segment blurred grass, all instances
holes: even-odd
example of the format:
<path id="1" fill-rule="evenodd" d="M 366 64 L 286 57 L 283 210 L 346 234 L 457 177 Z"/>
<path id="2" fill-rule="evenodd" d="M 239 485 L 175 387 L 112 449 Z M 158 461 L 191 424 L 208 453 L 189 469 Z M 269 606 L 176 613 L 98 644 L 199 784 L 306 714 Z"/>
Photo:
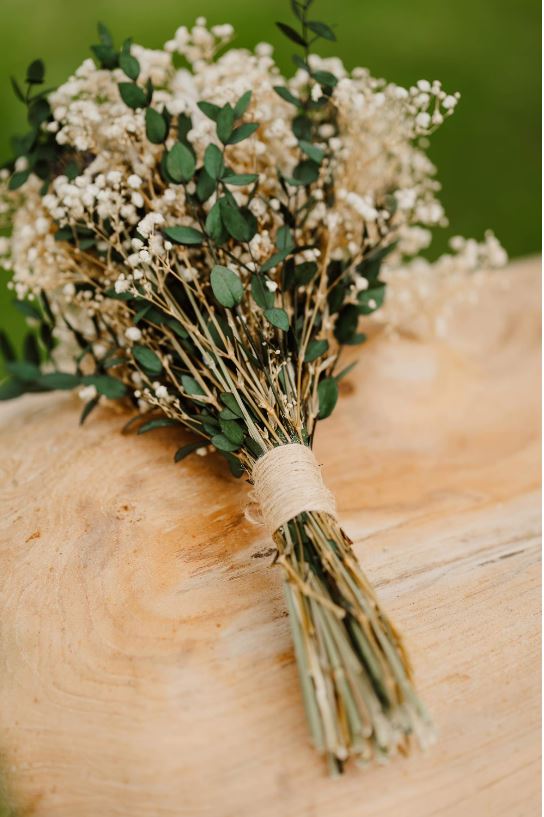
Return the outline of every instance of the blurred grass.
<path id="1" fill-rule="evenodd" d="M 440 79 L 447 90 L 459 90 L 463 97 L 454 117 L 433 137 L 431 152 L 444 188 L 442 196 L 452 227 L 437 234 L 434 252 L 444 251 L 448 235 L 458 233 L 479 238 L 488 226 L 494 230 L 512 256 L 536 252 L 540 247 L 540 11 L 535 0 L 446 0 L 439 3 L 428 0 L 381 0 L 370 3 L 359 0 L 315 0 L 316 17 L 336 24 L 338 43 L 320 49 L 323 54 L 339 53 L 347 66 L 366 65 L 376 74 L 406 85 L 423 78 Z M 280 67 L 289 72 L 291 47 L 274 27 L 274 20 L 290 18 L 287 0 L 230 0 L 229 4 L 215 0 L 152 0 L 97 0 L 93 3 L 76 3 L 66 0 L 3 0 L 0 33 L 0 160 L 8 159 L 10 135 L 24 128 L 24 111 L 11 92 L 8 75 L 22 76 L 28 63 L 38 56 L 46 61 L 48 84 L 60 84 L 88 53 L 88 45 L 95 41 L 95 21 L 104 20 L 119 41 L 127 35 L 149 47 L 160 47 L 180 24 L 191 24 L 199 14 L 205 14 L 210 22 L 232 22 L 237 32 L 236 45 L 251 47 L 260 40 L 273 42 Z M 20 316 L 11 309 L 4 279 L 0 284 L 0 323 L 19 344 L 23 330 Z"/>

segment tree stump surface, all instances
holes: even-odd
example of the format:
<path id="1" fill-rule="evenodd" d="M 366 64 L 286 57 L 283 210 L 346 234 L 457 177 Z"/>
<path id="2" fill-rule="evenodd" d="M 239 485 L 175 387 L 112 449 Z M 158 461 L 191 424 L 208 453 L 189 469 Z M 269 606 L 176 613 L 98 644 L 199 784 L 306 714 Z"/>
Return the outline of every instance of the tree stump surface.
<path id="1" fill-rule="evenodd" d="M 336 493 L 342 524 L 354 540 L 354 550 L 410 650 L 419 689 L 440 732 L 435 748 L 364 770 L 349 766 L 343 778 L 331 779 L 309 743 L 279 571 L 271 566 L 271 541 L 243 518 L 248 486 L 231 478 L 219 456 L 192 457 L 174 466 L 172 453 L 188 438 L 167 429 L 140 437 L 119 433 L 126 417 L 113 407 L 100 408 L 79 428 L 80 403 L 75 395 L 31 395 L 0 407 L 0 685 L 0 768 L 18 817 L 459 817 L 532 817 L 539 813 L 540 566 L 538 262 L 531 259 L 492 275 L 479 305 L 459 308 L 449 343 L 380 336 L 359 350 L 360 363 L 342 383 L 342 398 L 333 417 L 319 426 L 316 450 L 328 486 Z"/>

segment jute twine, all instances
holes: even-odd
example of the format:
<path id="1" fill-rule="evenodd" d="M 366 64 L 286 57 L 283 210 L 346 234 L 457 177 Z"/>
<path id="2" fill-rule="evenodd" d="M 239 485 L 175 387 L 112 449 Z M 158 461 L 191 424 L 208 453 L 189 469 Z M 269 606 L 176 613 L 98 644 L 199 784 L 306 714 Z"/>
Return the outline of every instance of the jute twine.
<path id="1" fill-rule="evenodd" d="M 272 449 L 256 461 L 252 474 L 254 484 L 250 505 L 246 511 L 246 516 L 251 522 L 264 525 L 271 534 L 301 513 L 309 511 L 325 512 L 336 519 L 336 506 L 334 497 L 324 484 L 319 466 L 311 449 L 303 444 L 294 443 L 280 446 Z"/>

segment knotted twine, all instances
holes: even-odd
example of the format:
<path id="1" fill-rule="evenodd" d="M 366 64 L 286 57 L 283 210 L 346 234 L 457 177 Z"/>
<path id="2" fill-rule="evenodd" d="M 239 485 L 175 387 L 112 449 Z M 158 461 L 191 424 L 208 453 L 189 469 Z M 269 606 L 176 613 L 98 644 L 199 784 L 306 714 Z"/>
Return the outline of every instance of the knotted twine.
<path id="1" fill-rule="evenodd" d="M 326 513 L 336 519 L 336 503 L 333 495 L 324 484 L 319 466 L 311 449 L 303 444 L 293 443 L 275 447 L 257 460 L 252 470 L 253 487 L 250 506 L 246 511 L 246 516 L 250 521 L 263 524 L 272 535 L 283 525 L 303 512 L 314 511 Z M 252 513 L 255 506 L 258 510 L 257 514 Z"/>

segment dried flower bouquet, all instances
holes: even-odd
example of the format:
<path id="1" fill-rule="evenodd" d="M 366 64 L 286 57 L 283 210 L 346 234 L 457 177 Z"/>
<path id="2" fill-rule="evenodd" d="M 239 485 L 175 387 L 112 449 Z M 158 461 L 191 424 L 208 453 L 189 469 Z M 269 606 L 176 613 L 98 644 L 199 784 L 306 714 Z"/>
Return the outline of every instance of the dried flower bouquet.
<path id="1" fill-rule="evenodd" d="M 406 750 L 412 733 L 425 745 L 432 734 L 430 721 L 412 686 L 409 664 L 395 629 L 383 613 L 336 518 L 333 499 L 323 485 L 311 450 L 317 423 L 331 414 L 337 401 L 341 347 L 364 342 L 359 316 L 371 316 L 383 303 L 386 277 L 404 279 L 404 261 L 429 243 L 428 227 L 445 222 L 432 166 L 424 151 L 426 137 L 452 113 L 458 98 L 424 79 L 408 90 L 373 78 L 364 68 L 348 73 L 339 59 L 321 58 L 310 51 L 317 39 L 335 40 L 331 27 L 310 17 L 311 0 L 293 0 L 294 25 L 277 24 L 298 49 L 295 76 L 283 78 L 266 43 L 251 52 L 234 48 L 217 55 L 233 34 L 230 25 L 208 27 L 202 18 L 156 52 L 125 41 L 119 50 L 103 25 L 93 55 L 57 90 L 41 91 L 45 70 L 39 59 L 30 65 L 24 89 L 14 80 L 15 92 L 28 109 L 29 133 L 13 141 L 16 157 L 2 175 L 2 211 L 12 234 L 1 243 L 4 266 L 12 270 L 16 304 L 34 327 L 25 340 L 25 360 L 17 360 L 5 335 L 0 338 L 10 376 L 0 387 L 2 399 L 34 391 L 77 388 L 85 401 L 82 422 L 103 398 L 126 400 L 139 410 L 132 422 L 141 434 L 164 425 L 190 429 L 197 438 L 177 451 L 175 460 L 213 448 L 225 457 L 233 473 L 254 482 L 255 501 L 277 547 L 277 562 L 282 566 L 303 696 L 313 741 L 333 771 L 341 771 L 348 757 L 364 762 Z M 491 234 L 484 245 L 459 244 L 459 254 L 494 264 L 502 263 L 502 250 Z"/>

